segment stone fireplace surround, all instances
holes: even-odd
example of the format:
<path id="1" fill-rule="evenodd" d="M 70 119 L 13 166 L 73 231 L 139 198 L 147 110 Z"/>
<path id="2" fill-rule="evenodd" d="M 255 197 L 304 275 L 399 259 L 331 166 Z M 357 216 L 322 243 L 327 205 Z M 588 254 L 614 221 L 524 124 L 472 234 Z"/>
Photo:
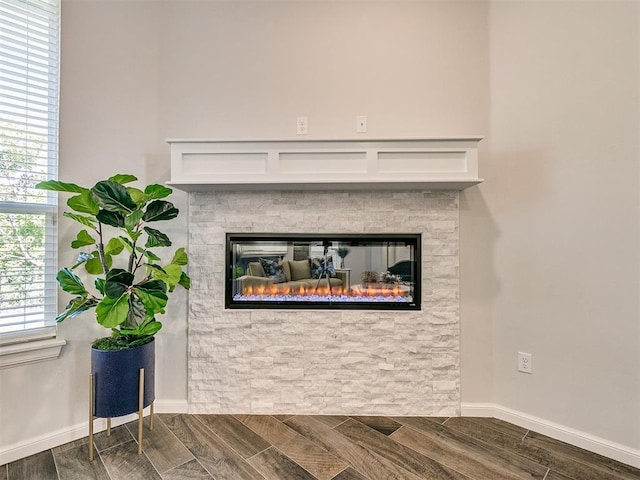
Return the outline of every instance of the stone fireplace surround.
<path id="1" fill-rule="evenodd" d="M 432 190 L 428 184 L 380 189 L 375 187 L 309 189 L 309 184 L 297 189 L 294 181 L 288 188 L 263 190 L 254 186 L 238 190 L 210 188 L 190 188 L 188 230 L 192 287 L 189 294 L 188 359 L 188 390 L 189 412 L 196 413 L 419 415 L 460 415 L 459 252 L 458 189 Z M 422 233 L 422 311 L 404 311 L 224 310 L 225 234 L 230 233 L 314 233 Z M 176 152 L 173 145 L 172 166 Z"/>

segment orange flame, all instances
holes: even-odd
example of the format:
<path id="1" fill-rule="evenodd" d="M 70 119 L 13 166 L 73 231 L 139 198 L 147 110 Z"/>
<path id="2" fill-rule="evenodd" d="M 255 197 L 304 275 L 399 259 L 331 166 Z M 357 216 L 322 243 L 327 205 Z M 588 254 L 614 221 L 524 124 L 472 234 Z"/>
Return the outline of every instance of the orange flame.
<path id="1" fill-rule="evenodd" d="M 387 297 L 401 297 L 405 296 L 409 293 L 397 285 L 389 286 L 357 285 L 349 288 L 340 286 L 323 285 L 318 287 L 312 286 L 307 287 L 303 286 L 291 287 L 278 284 L 272 285 L 248 285 L 242 289 L 243 295 L 251 296 L 254 295 L 268 295 L 272 296 L 281 295 L 294 295 L 299 296 L 312 295 L 325 296 L 332 295 L 339 296 L 372 297 L 380 296 Z"/>

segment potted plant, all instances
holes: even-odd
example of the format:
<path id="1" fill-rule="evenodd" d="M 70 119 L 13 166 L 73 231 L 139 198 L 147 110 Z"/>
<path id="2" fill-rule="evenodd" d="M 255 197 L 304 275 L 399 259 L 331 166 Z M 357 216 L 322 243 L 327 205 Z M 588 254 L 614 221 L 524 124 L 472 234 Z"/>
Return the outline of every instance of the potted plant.
<path id="1" fill-rule="evenodd" d="M 340 268 L 343 269 L 345 268 L 345 259 L 348 254 L 349 254 L 350 250 L 350 248 L 343 246 L 341 246 L 336 249 L 336 251 L 340 259 Z"/>
<path id="2" fill-rule="evenodd" d="M 178 284 L 188 290 L 191 281 L 182 268 L 189 262 L 185 248 L 178 248 L 168 263 L 162 261 L 157 249 L 169 247 L 173 244 L 166 234 L 155 228 L 156 224 L 177 218 L 179 211 L 171 202 L 164 200 L 173 190 L 157 183 L 141 189 L 128 185 L 138 179 L 134 175 L 118 174 L 87 188 L 75 184 L 52 180 L 39 183 L 36 188 L 74 194 L 65 203 L 73 211 L 62 214 L 82 226 L 70 246 L 80 252 L 73 266 L 59 269 L 57 279 L 60 289 L 74 296 L 56 319 L 58 323 L 94 309 L 97 323 L 109 330 L 110 335 L 94 341 L 92 347 L 92 366 L 94 397 L 93 416 L 110 418 L 139 411 L 139 369 L 144 368 L 144 407 L 154 401 L 154 372 L 155 350 L 154 335 L 163 327 L 156 315 L 165 313 L 169 295 Z"/>

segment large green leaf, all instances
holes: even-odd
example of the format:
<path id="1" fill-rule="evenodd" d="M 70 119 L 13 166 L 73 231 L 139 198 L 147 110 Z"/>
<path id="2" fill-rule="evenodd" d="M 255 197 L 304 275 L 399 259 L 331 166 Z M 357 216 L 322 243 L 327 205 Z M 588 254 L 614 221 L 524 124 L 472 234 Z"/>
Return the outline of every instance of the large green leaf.
<path id="1" fill-rule="evenodd" d="M 144 265 L 148 268 L 159 272 L 163 274 L 166 274 L 166 272 L 161 266 L 154 264 L 145 263 Z M 153 272 L 149 272 L 149 276 L 153 276 Z"/>
<path id="2" fill-rule="evenodd" d="M 132 241 L 123 236 L 119 236 L 118 238 L 123 244 L 129 253 L 131 253 L 133 250 L 133 245 Z"/>
<path id="3" fill-rule="evenodd" d="M 137 188 L 133 187 L 126 187 L 127 191 L 136 204 L 140 207 L 150 200 L 148 196 L 144 192 Z"/>
<path id="4" fill-rule="evenodd" d="M 138 290 L 149 291 L 155 291 L 166 292 L 167 288 L 166 284 L 160 280 L 148 280 L 135 286 Z"/>
<path id="5" fill-rule="evenodd" d="M 180 265 L 174 264 L 169 264 L 164 266 L 163 267 L 164 273 L 154 270 L 153 275 L 154 279 L 160 280 L 164 282 L 169 286 L 170 290 L 173 290 L 173 287 L 179 283 L 182 273 L 182 269 Z"/>
<path id="6" fill-rule="evenodd" d="M 125 222 L 124 217 L 121 213 L 104 210 L 100 210 L 96 216 L 97 220 L 104 224 L 119 228 L 123 228 Z"/>
<path id="7" fill-rule="evenodd" d="M 64 311 L 59 314 L 56 318 L 56 322 L 61 322 L 68 318 L 73 318 L 86 311 L 96 306 L 98 302 L 96 299 L 89 297 L 77 297 L 69 302 Z"/>
<path id="8" fill-rule="evenodd" d="M 142 247 L 137 247 L 137 251 L 141 253 L 149 259 L 149 260 L 154 261 L 159 261 L 162 259 L 150 250 L 143 249 Z"/>
<path id="9" fill-rule="evenodd" d="M 92 259 L 88 260 L 85 264 L 85 268 L 88 273 L 94 275 L 99 275 L 104 273 L 103 266 L 99 258 L 94 256 Z"/>
<path id="10" fill-rule="evenodd" d="M 134 329 L 121 329 L 120 333 L 125 335 L 140 336 L 153 336 L 162 328 L 162 324 L 153 318 L 148 318 L 145 322 Z"/>
<path id="11" fill-rule="evenodd" d="M 148 185 L 145 189 L 144 193 L 148 196 L 149 199 L 160 199 L 164 198 L 168 196 L 172 193 L 172 189 L 162 185 L 156 184 Z"/>
<path id="12" fill-rule="evenodd" d="M 117 298 L 105 297 L 96 307 L 96 316 L 99 324 L 107 328 L 114 328 L 126 321 L 129 310 L 128 295 L 125 294 Z"/>
<path id="13" fill-rule="evenodd" d="M 137 286 L 133 288 L 135 293 L 145 306 L 148 314 L 164 313 L 164 307 L 166 306 L 168 299 L 167 294 L 159 290 L 146 290 Z"/>
<path id="14" fill-rule="evenodd" d="M 143 324 L 147 318 L 147 311 L 145 306 L 139 298 L 135 294 L 131 294 L 129 298 L 129 310 L 126 321 L 122 324 L 121 329 L 131 330 L 136 329 Z"/>
<path id="15" fill-rule="evenodd" d="M 143 210 L 137 209 L 130 214 L 125 217 L 125 228 L 128 230 L 134 230 L 138 223 L 142 218 L 144 214 Z"/>
<path id="16" fill-rule="evenodd" d="M 148 227 L 144 227 L 144 231 L 147 233 L 148 237 L 145 246 L 147 248 L 160 247 L 171 246 L 172 242 L 167 235 L 155 229 Z"/>
<path id="17" fill-rule="evenodd" d="M 140 237 L 142 234 L 142 232 L 138 231 L 127 231 L 127 233 L 133 242 L 137 242 L 137 241 Z"/>
<path id="18" fill-rule="evenodd" d="M 139 180 L 134 175 L 128 174 L 116 174 L 108 179 L 108 181 L 113 182 L 120 184 L 125 184 L 134 181 Z"/>
<path id="19" fill-rule="evenodd" d="M 176 250 L 176 251 L 171 262 L 171 263 L 183 266 L 188 264 L 188 256 L 186 252 L 185 248 L 180 248 Z"/>
<path id="20" fill-rule="evenodd" d="M 79 231 L 76 240 L 71 241 L 71 247 L 75 249 L 95 244 L 95 240 L 87 231 L 83 229 L 83 230 Z"/>
<path id="21" fill-rule="evenodd" d="M 167 286 L 163 281 L 157 280 L 151 280 L 134 286 L 134 292 L 146 306 L 148 315 L 152 316 L 156 313 L 163 313 L 168 299 L 166 294 Z"/>
<path id="22" fill-rule="evenodd" d="M 112 212 L 118 212 L 126 215 L 137 209 L 137 206 L 129 194 L 124 186 L 118 183 L 106 180 L 108 181 L 99 181 L 91 190 L 95 196 L 102 209 Z"/>
<path id="23" fill-rule="evenodd" d="M 118 268 L 114 268 L 107 273 L 106 277 L 106 281 L 115 281 L 124 283 L 129 286 L 133 284 L 134 275 L 128 271 L 124 269 Z"/>
<path id="24" fill-rule="evenodd" d="M 101 294 L 102 295 L 104 295 L 104 291 L 105 285 L 106 282 L 104 278 L 100 278 L 100 277 L 95 279 L 94 284 L 96 288 Z"/>
<path id="25" fill-rule="evenodd" d="M 55 180 L 50 180 L 37 183 L 35 187 L 42 190 L 47 190 L 61 192 L 81 193 L 84 191 L 89 190 L 72 183 L 63 182 Z"/>
<path id="26" fill-rule="evenodd" d="M 120 254 L 123 250 L 125 246 L 119 237 L 114 237 L 109 240 L 107 244 L 104 248 L 105 254 L 110 255 L 116 255 Z"/>
<path id="27" fill-rule="evenodd" d="M 87 213 L 92 215 L 96 215 L 99 210 L 99 206 L 93 197 L 93 196 L 89 190 L 85 190 L 79 195 L 72 197 L 67 200 L 67 205 L 72 209 L 77 212 L 83 213 Z"/>
<path id="28" fill-rule="evenodd" d="M 62 215 L 94 230 L 96 230 L 95 220 L 92 218 L 68 212 L 64 212 Z"/>
<path id="29" fill-rule="evenodd" d="M 190 277 L 184 272 L 181 272 L 180 281 L 177 283 L 186 289 L 190 289 L 191 283 Z"/>
<path id="30" fill-rule="evenodd" d="M 161 200 L 155 200 L 148 205 L 143 218 L 144 222 L 149 222 L 174 219 L 173 218 L 178 217 L 179 211 L 172 203 Z"/>
<path id="31" fill-rule="evenodd" d="M 68 268 L 62 268 L 58 273 L 56 277 L 61 289 L 66 292 L 74 295 L 85 296 L 88 294 L 81 279 L 77 276 Z"/>
<path id="32" fill-rule="evenodd" d="M 98 251 L 93 251 L 93 258 L 89 259 L 85 264 L 85 268 L 88 273 L 94 275 L 99 275 L 104 273 L 102 262 L 100 260 Z M 107 263 L 107 267 L 110 268 L 113 261 L 111 256 L 105 253 L 105 262 Z"/>
<path id="33" fill-rule="evenodd" d="M 152 321 L 141 327 L 140 332 L 141 335 L 155 335 L 162 327 L 162 323 L 157 321 Z"/>
<path id="34" fill-rule="evenodd" d="M 134 275 L 126 270 L 120 269 L 111 269 L 106 276 L 106 282 L 104 288 L 104 294 L 109 297 L 113 298 L 117 298 L 124 294 L 133 283 Z"/>

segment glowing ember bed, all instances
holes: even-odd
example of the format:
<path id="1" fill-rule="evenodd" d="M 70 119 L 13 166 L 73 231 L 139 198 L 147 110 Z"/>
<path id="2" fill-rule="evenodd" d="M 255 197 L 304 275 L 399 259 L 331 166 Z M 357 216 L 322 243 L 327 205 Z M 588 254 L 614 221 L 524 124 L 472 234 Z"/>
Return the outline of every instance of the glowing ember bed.
<path id="1" fill-rule="evenodd" d="M 421 286 L 420 252 L 421 238 L 418 234 L 227 234 L 227 251 L 225 308 L 314 309 L 379 309 L 420 310 Z"/>

